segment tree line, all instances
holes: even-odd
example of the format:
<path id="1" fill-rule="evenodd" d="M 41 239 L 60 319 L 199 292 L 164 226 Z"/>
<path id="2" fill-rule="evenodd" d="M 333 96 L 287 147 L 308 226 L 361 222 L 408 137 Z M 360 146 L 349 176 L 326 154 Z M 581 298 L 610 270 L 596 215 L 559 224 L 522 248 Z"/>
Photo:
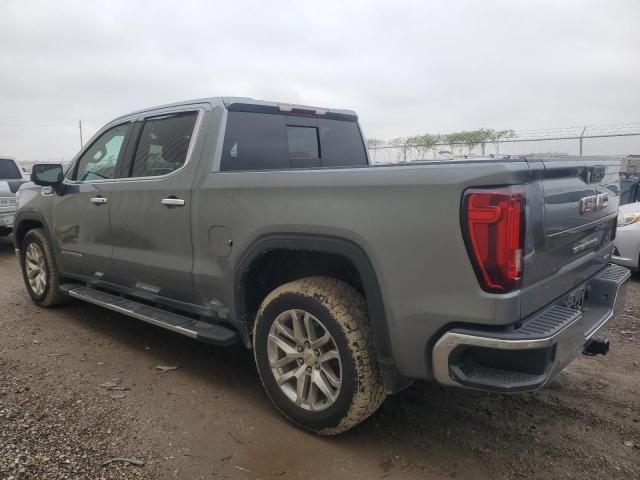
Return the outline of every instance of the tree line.
<path id="1" fill-rule="evenodd" d="M 369 148 L 392 147 L 404 147 L 408 149 L 414 150 L 421 154 L 425 154 L 437 146 L 461 147 L 466 147 L 470 151 L 477 146 L 488 143 L 494 143 L 501 140 L 515 137 L 515 130 L 500 130 L 485 128 L 475 130 L 454 132 L 445 134 L 432 134 L 428 133 L 420 135 L 403 137 L 399 137 L 389 140 L 385 140 L 373 138 L 367 139 L 367 145 Z"/>

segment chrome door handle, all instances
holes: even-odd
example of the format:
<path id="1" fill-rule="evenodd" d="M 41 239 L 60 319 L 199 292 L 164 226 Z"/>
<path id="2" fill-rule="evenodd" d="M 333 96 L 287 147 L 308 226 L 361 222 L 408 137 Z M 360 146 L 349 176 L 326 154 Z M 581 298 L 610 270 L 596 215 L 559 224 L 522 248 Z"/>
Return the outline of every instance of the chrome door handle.
<path id="1" fill-rule="evenodd" d="M 98 205 L 105 204 L 108 202 L 108 199 L 104 197 L 93 197 L 90 199 L 91 203 Z"/>
<path id="2" fill-rule="evenodd" d="M 184 199 L 174 198 L 165 198 L 161 200 L 162 204 L 169 207 L 183 206 L 185 205 L 185 201 Z"/>

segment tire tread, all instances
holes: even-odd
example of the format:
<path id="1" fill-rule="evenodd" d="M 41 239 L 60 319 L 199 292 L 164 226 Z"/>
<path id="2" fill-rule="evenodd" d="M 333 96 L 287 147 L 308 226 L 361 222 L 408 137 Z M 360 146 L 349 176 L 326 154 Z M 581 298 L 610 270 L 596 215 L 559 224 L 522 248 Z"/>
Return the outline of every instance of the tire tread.
<path id="1" fill-rule="evenodd" d="M 28 231 L 23 241 L 21 257 L 23 263 L 22 268 L 26 287 L 30 293 L 30 289 L 24 271 L 24 256 L 31 237 L 35 237 L 42 248 L 45 256 L 45 262 L 47 266 L 48 279 L 47 294 L 40 300 L 35 299 L 32 294 L 33 301 L 40 306 L 45 307 L 50 307 L 68 302 L 69 297 L 60 291 L 61 279 L 56 267 L 52 249 L 48 238 L 43 228 L 37 228 Z"/>

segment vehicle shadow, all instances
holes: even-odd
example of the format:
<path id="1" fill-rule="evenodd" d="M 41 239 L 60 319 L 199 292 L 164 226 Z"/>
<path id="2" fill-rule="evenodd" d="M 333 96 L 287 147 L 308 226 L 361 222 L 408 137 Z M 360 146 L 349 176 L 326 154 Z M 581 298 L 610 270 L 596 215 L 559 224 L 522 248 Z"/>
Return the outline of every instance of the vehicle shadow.
<path id="1" fill-rule="evenodd" d="M 13 239 L 12 235 L 11 235 L 4 237 L 0 237 L 0 256 L 4 255 L 7 252 L 13 253 L 14 249 L 13 243 Z"/>

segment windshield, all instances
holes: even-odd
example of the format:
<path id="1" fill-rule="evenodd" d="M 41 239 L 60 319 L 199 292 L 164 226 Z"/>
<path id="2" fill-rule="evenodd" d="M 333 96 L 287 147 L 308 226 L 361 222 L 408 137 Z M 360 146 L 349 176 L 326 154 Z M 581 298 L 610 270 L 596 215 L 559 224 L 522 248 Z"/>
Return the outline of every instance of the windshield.
<path id="1" fill-rule="evenodd" d="M 0 159 L 0 180 L 21 180 L 22 176 L 19 169 L 14 161 L 9 159 Z"/>

